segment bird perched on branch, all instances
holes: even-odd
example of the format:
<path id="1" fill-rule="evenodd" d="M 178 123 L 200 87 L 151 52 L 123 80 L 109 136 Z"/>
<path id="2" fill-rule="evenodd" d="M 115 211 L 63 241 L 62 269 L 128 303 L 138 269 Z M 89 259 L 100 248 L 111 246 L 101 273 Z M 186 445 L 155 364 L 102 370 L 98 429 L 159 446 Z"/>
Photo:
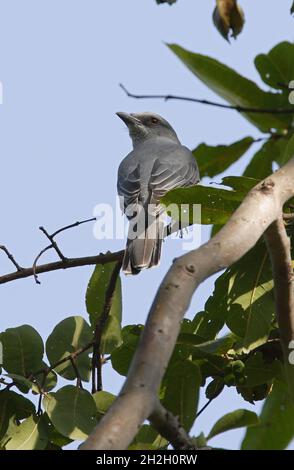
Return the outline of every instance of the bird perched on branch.
<path id="1" fill-rule="evenodd" d="M 123 271 L 127 274 L 137 274 L 144 268 L 149 268 L 159 264 L 164 233 L 164 222 L 163 217 L 164 209 L 160 201 L 164 194 L 175 188 L 193 186 L 199 182 L 199 172 L 196 161 L 192 153 L 186 147 L 182 146 L 172 126 L 163 118 L 156 114 L 148 112 L 136 114 L 129 114 L 122 112 L 117 112 L 118 117 L 127 125 L 133 144 L 133 150 L 124 159 L 119 166 L 118 173 L 117 189 L 121 202 L 121 206 L 129 220 L 128 238 L 123 263 Z"/>

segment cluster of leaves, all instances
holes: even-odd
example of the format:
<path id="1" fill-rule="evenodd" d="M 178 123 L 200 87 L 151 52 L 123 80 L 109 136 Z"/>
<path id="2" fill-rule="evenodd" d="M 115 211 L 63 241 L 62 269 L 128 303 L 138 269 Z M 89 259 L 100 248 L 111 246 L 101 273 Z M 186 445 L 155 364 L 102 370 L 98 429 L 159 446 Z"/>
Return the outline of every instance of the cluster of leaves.
<path id="1" fill-rule="evenodd" d="M 240 427 L 248 428 L 242 447 L 246 449 L 284 449 L 294 436 L 294 406 L 288 396 L 278 329 L 276 324 L 271 267 L 264 242 L 260 241 L 254 248 L 217 279 L 213 294 L 207 301 L 203 312 L 197 313 L 192 321 L 184 320 L 173 354 L 161 384 L 160 398 L 165 407 L 177 416 L 188 432 L 196 421 L 200 387 L 204 387 L 208 401 L 220 396 L 225 387 L 234 387 L 246 402 L 252 403 L 266 399 L 260 418 L 244 408 L 225 415 L 214 424 L 206 437 L 202 433 L 194 439 L 203 446 L 219 433 Z M 90 356 L 96 329 L 102 316 L 106 293 L 114 267 L 113 263 L 95 268 L 88 285 L 86 296 L 87 321 L 80 316 L 66 318 L 55 327 L 45 343 L 35 329 L 27 325 L 8 329 L 0 334 L 0 341 L 3 347 L 3 366 L 0 379 L 0 447 L 4 449 L 60 449 L 75 440 L 84 440 L 105 413 L 115 398 L 111 393 L 104 391 L 89 392 L 87 386 L 93 371 L 93 362 Z M 293 129 L 293 114 L 244 112 L 243 116 L 265 134 L 265 141 L 250 162 L 242 177 L 229 176 L 222 180 L 225 189 L 201 186 L 171 191 L 164 198 L 165 203 L 202 204 L 202 223 L 213 225 L 213 233 L 225 223 L 249 190 L 257 181 L 271 173 L 273 164 L 282 165 L 293 155 L 294 146 Z M 211 58 L 189 52 L 178 46 L 170 45 L 171 49 L 198 78 L 232 105 L 274 110 L 291 109 L 288 99 L 288 84 L 294 76 L 294 45 L 282 42 L 268 53 L 257 56 L 255 63 L 262 79 L 272 90 L 266 92 L 233 70 Z M 122 376 L 126 376 L 143 328 L 141 324 L 121 327 L 122 307 L 120 278 L 118 278 L 108 319 L 104 326 L 99 350 L 104 363 L 111 363 L 113 370 Z M 230 145 L 212 146 L 201 144 L 194 151 L 202 176 L 214 177 L 226 170 L 254 144 L 254 138 L 246 137 Z M 142 425 L 130 449 L 163 449 L 169 444 L 151 425 Z M 230 332 L 223 337 L 224 326 Z"/>

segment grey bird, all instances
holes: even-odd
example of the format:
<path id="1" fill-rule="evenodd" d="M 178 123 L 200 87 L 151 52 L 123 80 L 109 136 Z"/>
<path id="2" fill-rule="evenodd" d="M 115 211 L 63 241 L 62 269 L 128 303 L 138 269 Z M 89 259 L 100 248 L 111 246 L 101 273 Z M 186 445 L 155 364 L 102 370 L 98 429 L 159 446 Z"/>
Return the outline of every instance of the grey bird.
<path id="1" fill-rule="evenodd" d="M 181 145 L 176 133 L 170 124 L 159 115 L 149 112 L 130 114 L 123 112 L 117 112 L 118 117 L 127 125 L 133 145 L 133 149 L 120 164 L 118 171 L 117 189 L 121 202 L 121 206 L 129 220 L 129 227 L 128 238 L 123 263 L 123 271 L 127 274 L 137 274 L 143 269 L 158 265 L 160 261 L 162 243 L 164 235 L 164 222 L 161 216 L 164 210 L 160 202 L 161 197 L 172 189 L 180 187 L 187 187 L 195 185 L 199 182 L 199 171 L 195 158 L 189 149 Z"/>

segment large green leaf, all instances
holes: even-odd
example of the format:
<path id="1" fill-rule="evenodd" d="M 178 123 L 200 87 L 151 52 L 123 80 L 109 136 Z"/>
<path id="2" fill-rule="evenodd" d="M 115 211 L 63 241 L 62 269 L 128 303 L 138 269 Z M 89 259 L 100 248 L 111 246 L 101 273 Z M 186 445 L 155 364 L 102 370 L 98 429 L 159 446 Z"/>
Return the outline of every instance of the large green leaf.
<path id="1" fill-rule="evenodd" d="M 197 161 L 201 177 L 207 176 L 212 177 L 223 172 L 243 155 L 250 147 L 254 141 L 251 137 L 247 137 L 230 145 L 209 146 L 203 143 L 198 146 L 193 152 L 193 154 Z"/>
<path id="2" fill-rule="evenodd" d="M 86 302 L 87 310 L 89 314 L 92 327 L 94 329 L 100 319 L 103 312 L 106 291 L 108 287 L 115 264 L 116 263 L 110 263 L 103 265 L 97 265 L 94 270 L 89 282 L 86 294 Z M 113 297 L 108 319 L 104 328 L 101 341 L 101 353 L 111 353 L 113 349 L 119 345 L 121 341 L 121 329 L 122 309 L 121 286 L 121 281 L 119 276 L 117 282 Z"/>
<path id="3" fill-rule="evenodd" d="M 81 440 L 86 438 L 92 430 L 96 423 L 96 407 L 95 402 L 91 394 L 87 391 L 74 386 L 69 385 L 60 389 L 55 393 L 50 393 L 45 396 L 43 401 L 44 407 L 52 423 L 61 434 L 74 440 Z"/>
<path id="4" fill-rule="evenodd" d="M 294 407 L 289 396 L 286 384 L 276 381 L 272 391 L 265 402 L 260 417 L 260 423 L 258 426 L 248 429 L 242 444 L 242 450 L 280 450 L 285 449 L 294 437 Z"/>
<path id="5" fill-rule="evenodd" d="M 20 424 L 10 438 L 5 446 L 5 450 L 43 450 L 47 446 L 48 440 L 48 428 L 46 423 L 43 417 L 34 416 L 30 416 Z"/>
<path id="6" fill-rule="evenodd" d="M 264 384 L 273 380 L 274 378 L 281 377 L 282 373 L 282 365 L 280 361 L 276 359 L 271 362 L 265 361 L 263 357 L 262 353 L 257 351 L 248 358 L 245 362 L 245 367 L 244 374 L 246 378 L 246 386 L 251 387 Z"/>
<path id="7" fill-rule="evenodd" d="M 93 398 L 95 402 L 97 410 L 97 415 L 96 413 L 97 419 L 98 419 L 102 418 L 108 410 L 114 401 L 116 397 L 112 394 L 108 392 L 104 391 L 100 391 L 93 394 Z"/>
<path id="8" fill-rule="evenodd" d="M 226 306 L 223 304 L 227 311 L 226 323 L 233 333 L 242 338 L 242 345 L 245 351 L 249 351 L 266 342 L 271 328 L 271 324 L 275 317 L 275 307 L 273 293 L 273 282 L 270 262 L 264 242 L 260 241 L 257 245 L 236 263 L 225 272 L 223 276 L 224 282 L 224 295 L 226 295 Z M 229 280 L 229 287 L 226 294 L 225 290 Z"/>
<path id="9" fill-rule="evenodd" d="M 137 348 L 142 328 L 140 325 L 130 325 L 123 328 L 122 332 L 123 342 L 120 346 L 113 350 L 111 357 L 112 368 L 117 372 L 121 375 L 126 376 L 128 372 L 131 361 Z"/>
<path id="10" fill-rule="evenodd" d="M 93 340 L 93 334 L 91 328 L 88 324 L 82 317 L 77 316 L 75 317 L 69 317 L 58 323 L 48 338 L 46 344 L 46 352 L 51 366 L 64 358 L 70 354 L 74 353 L 88 344 Z M 90 349 L 76 357 L 76 363 L 80 376 L 83 380 L 88 381 L 91 373 L 91 362 L 89 358 Z M 75 371 L 70 361 L 66 361 L 60 365 L 55 367 L 54 370 L 63 377 L 69 380 L 73 380 L 77 377 Z"/>
<path id="11" fill-rule="evenodd" d="M 260 182 L 260 180 L 255 178 L 242 176 L 227 176 L 222 179 L 222 185 L 228 186 L 234 190 L 245 193 L 244 194 L 244 196 L 255 186 Z"/>
<path id="12" fill-rule="evenodd" d="M 133 450 L 136 449 L 140 450 L 144 448 L 152 450 L 166 448 L 168 441 L 161 436 L 151 425 L 142 425 L 139 431 L 134 440 L 129 448 Z"/>
<path id="13" fill-rule="evenodd" d="M 208 440 L 215 436 L 219 434 L 236 428 L 252 426 L 258 424 L 259 421 L 257 416 L 255 413 L 245 409 L 240 409 L 233 412 L 229 413 L 225 415 L 215 423 L 210 432 L 206 440 Z"/>
<path id="14" fill-rule="evenodd" d="M 287 143 L 287 145 L 283 155 L 281 159 L 277 160 L 278 162 L 281 166 L 288 162 L 293 156 L 294 158 L 294 134 L 292 134 Z"/>
<path id="15" fill-rule="evenodd" d="M 237 191 L 230 191 L 222 189 L 198 185 L 188 188 L 179 188 L 169 191 L 161 200 L 173 217 L 173 219 L 179 218 L 184 222 L 203 224 L 225 224 L 244 198 L 244 193 Z M 175 204 L 179 207 L 176 214 L 172 209 Z M 189 213 L 182 211 L 183 207 L 185 211 L 189 210 Z M 201 212 L 199 209 L 201 204 Z M 170 212 L 169 207 L 171 208 Z"/>
<path id="16" fill-rule="evenodd" d="M 36 371 L 41 367 L 44 350 L 43 342 L 38 332 L 32 327 L 28 325 L 23 325 L 15 328 L 10 328 L 0 334 L 0 341 L 3 347 L 3 366 L 6 371 L 10 373 L 17 374 L 24 377 L 28 377 L 32 373 Z"/>
<path id="17" fill-rule="evenodd" d="M 204 311 L 197 313 L 193 321 L 197 326 L 196 334 L 207 340 L 213 340 L 220 331 L 224 327 L 227 315 L 227 296 L 228 294 L 230 277 L 227 271 L 223 275 L 219 276 L 216 280 L 213 293 L 206 302 Z"/>
<path id="18" fill-rule="evenodd" d="M 34 404 L 27 399 L 21 395 L 14 392 L 10 390 L 2 390 L 0 393 L 0 440 L 5 436 L 9 425 L 10 420 L 21 420 L 28 417 L 35 412 L 35 408 Z"/>
<path id="19" fill-rule="evenodd" d="M 201 374 L 198 366 L 189 360 L 184 360 L 173 364 L 169 367 L 163 382 L 164 394 L 163 405 L 176 416 L 179 417 L 180 422 L 187 431 L 189 431 L 195 421 L 196 417 L 199 395 L 199 390 L 201 383 Z"/>
<path id="20" fill-rule="evenodd" d="M 190 346 L 190 352 L 193 356 L 193 359 L 198 358 L 203 358 L 212 355 L 222 355 L 226 353 L 233 345 L 236 340 L 234 336 L 230 335 L 213 340 L 208 341 L 199 343 L 199 338 L 196 334 L 181 333 L 176 343 L 188 345 Z"/>
<path id="21" fill-rule="evenodd" d="M 255 65 L 263 81 L 272 87 L 284 91 L 286 95 L 285 100 L 286 101 L 289 93 L 288 86 L 291 80 L 293 80 L 294 74 L 294 44 L 287 42 L 282 42 L 277 45 L 267 54 L 260 54 L 255 59 Z"/>
<path id="22" fill-rule="evenodd" d="M 240 75 L 229 67 L 209 57 L 199 54 L 193 53 L 177 45 L 173 44 L 168 46 L 190 70 L 195 75 L 207 86 L 232 105 L 237 106 L 263 109 L 290 108 L 290 103 L 285 104 L 285 100 L 283 94 L 266 92 L 260 89 L 255 83 Z M 285 129 L 289 127 L 292 119 L 291 115 L 251 113 L 242 113 L 247 119 L 261 130 L 267 132 L 271 129 Z"/>
<path id="23" fill-rule="evenodd" d="M 288 137 L 286 136 L 282 138 L 272 138 L 264 143 L 262 146 L 253 157 L 244 172 L 244 176 L 249 177 L 260 179 L 260 180 L 272 174 L 273 168 L 273 161 L 283 165 L 286 161 L 285 153 L 288 143 Z"/>

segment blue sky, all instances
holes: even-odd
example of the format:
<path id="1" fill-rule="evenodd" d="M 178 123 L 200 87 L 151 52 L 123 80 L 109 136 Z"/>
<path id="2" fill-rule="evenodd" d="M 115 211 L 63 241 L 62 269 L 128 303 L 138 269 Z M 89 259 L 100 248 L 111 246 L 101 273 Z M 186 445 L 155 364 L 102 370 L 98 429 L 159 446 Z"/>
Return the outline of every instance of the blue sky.
<path id="1" fill-rule="evenodd" d="M 6 1 L 0 0 L 0 77 L 4 91 L 4 101 L 0 108 L 0 141 L 1 161 L 0 184 L 1 218 L 0 243 L 7 245 L 21 264 L 29 266 L 46 241 L 37 228 L 42 224 L 50 231 L 77 220 L 90 217 L 97 203 L 116 203 L 116 173 L 120 160 L 131 150 L 131 142 L 122 122 L 115 115 L 116 111 L 153 111 L 161 114 L 172 123 L 183 143 L 192 149 L 201 142 L 212 144 L 230 143 L 248 135 L 259 137 L 259 132 L 235 112 L 188 103 L 155 101 L 137 101 L 127 98 L 118 86 L 121 81 L 132 91 L 140 93 L 172 93 L 211 99 L 217 98 L 185 68 L 166 46 L 166 42 L 177 43 L 191 50 L 215 57 L 260 83 L 252 61 L 257 53 L 266 52 L 281 40 L 293 40 L 293 19 L 289 15 L 290 0 L 279 2 L 241 0 L 247 19 L 243 34 L 231 45 L 227 44 L 215 30 L 211 18 L 215 0 L 179 0 L 174 6 L 156 5 L 154 0 L 127 0 L 98 2 L 94 0 L 46 0 Z M 30 278 L 1 286 L 0 307 L 0 330 L 26 323 L 33 325 L 45 339 L 56 324 L 68 315 L 86 315 L 84 301 L 85 290 L 92 268 L 86 267 L 42 275 L 39 287 Z M 123 278 L 124 324 L 143 323 L 157 288 L 172 259 L 181 253 L 181 242 L 167 241 L 164 246 L 163 260 L 160 267 L 134 278 Z M 80 256 L 122 249 L 122 240 L 95 241 L 90 224 L 64 234 L 60 239 L 60 245 L 67 256 Z M 225 413 L 240 407 L 259 409 L 243 402 L 232 390 L 211 405 L 199 420 L 193 432 L 209 431 L 210 426 Z M 213 278 L 199 288 L 187 316 L 192 316 L 201 309 L 213 286 Z M 214 439 L 212 445 L 238 449 L 243 431 L 236 430 Z M 105 389 L 114 393 L 118 391 L 123 378 L 111 373 L 107 365 L 104 374 Z M 229 169 L 228 174 L 240 174 L 250 155 Z M 0 268 L 3 273 L 11 271 L 11 266 L 5 256 L 0 254 Z M 43 261 L 56 259 L 50 253 Z M 207 230 L 203 230 L 203 242 L 207 236 Z"/>

